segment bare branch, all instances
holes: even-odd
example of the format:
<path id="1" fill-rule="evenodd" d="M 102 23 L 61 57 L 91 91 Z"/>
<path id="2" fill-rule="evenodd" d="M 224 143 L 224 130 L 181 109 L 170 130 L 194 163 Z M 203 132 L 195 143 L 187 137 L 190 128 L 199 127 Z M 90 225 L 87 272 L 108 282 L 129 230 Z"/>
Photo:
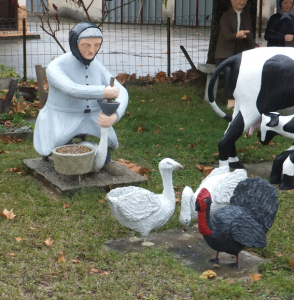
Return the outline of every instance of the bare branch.
<path id="1" fill-rule="evenodd" d="M 92 4 L 93 4 L 94 0 L 92 0 L 90 4 L 88 6 L 86 10 L 88 11 Z"/>

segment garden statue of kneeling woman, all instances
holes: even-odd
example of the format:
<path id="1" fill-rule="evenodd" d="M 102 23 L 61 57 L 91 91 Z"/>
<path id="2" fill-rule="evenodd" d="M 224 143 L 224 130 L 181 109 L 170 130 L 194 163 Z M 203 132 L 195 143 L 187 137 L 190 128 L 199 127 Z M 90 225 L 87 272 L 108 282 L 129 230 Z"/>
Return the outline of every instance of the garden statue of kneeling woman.
<path id="1" fill-rule="evenodd" d="M 69 143 L 76 136 L 82 134 L 87 134 L 100 138 L 101 132 L 101 127 L 110 127 L 108 139 L 108 149 L 105 164 L 101 169 L 114 176 L 121 175 L 121 172 L 115 162 L 111 161 L 110 153 L 110 149 L 115 150 L 118 146 L 118 142 L 116 134 L 114 130 L 111 126 L 120 120 L 124 113 L 128 103 L 128 94 L 125 88 L 115 80 L 113 87 L 109 86 L 111 75 L 105 67 L 95 58 L 101 46 L 103 39 L 102 31 L 95 24 L 89 23 L 80 23 L 71 29 L 69 36 L 69 41 L 71 52 L 65 54 L 53 60 L 48 66 L 46 70 L 49 87 L 48 99 L 45 106 L 40 112 L 37 119 L 34 134 L 34 146 L 37 152 L 42 156 L 49 156 L 55 147 L 61 146 Z M 116 112 L 109 116 L 103 114 L 97 100 L 110 99 L 115 99 L 120 104 Z"/>

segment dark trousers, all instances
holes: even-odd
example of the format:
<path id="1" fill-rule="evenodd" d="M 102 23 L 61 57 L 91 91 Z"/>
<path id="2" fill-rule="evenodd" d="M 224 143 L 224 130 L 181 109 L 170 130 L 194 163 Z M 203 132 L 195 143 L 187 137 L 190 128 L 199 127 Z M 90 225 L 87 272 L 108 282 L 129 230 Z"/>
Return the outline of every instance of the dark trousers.
<path id="1" fill-rule="evenodd" d="M 226 99 L 234 99 L 233 93 L 234 91 L 234 87 L 232 87 L 232 84 L 230 80 L 230 73 L 231 71 L 229 67 L 227 67 L 223 69 L 223 73 L 225 74 L 225 95 Z M 215 58 L 216 66 L 217 66 L 223 62 L 227 58 Z"/>

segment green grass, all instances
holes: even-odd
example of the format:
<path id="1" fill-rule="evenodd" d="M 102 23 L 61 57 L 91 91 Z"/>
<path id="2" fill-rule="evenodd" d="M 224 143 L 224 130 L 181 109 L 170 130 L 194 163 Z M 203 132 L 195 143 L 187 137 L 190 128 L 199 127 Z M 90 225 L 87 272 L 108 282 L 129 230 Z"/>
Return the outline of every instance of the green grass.
<path id="1" fill-rule="evenodd" d="M 149 249 L 139 253 L 121 254 L 104 250 L 102 246 L 105 241 L 131 236 L 132 232 L 127 228 L 122 226 L 113 218 L 105 198 L 106 193 L 100 190 L 82 191 L 71 196 L 59 196 L 53 193 L 45 186 L 29 175 L 10 172 L 9 169 L 18 167 L 23 170 L 22 159 L 38 157 L 31 141 L 7 144 L 0 141 L 0 209 L 12 209 L 17 218 L 10 220 L 0 217 L 0 299 L 153 299 L 293 299 L 294 291 L 294 273 L 289 267 L 289 259 L 294 259 L 293 250 L 294 211 L 293 200 L 294 192 L 279 192 L 279 209 L 275 222 L 267 234 L 268 244 L 264 249 L 250 249 L 270 262 L 260 266 L 261 280 L 253 283 L 238 282 L 232 283 L 219 280 L 204 281 L 200 279 L 196 270 L 186 268 L 169 253 L 163 250 Z M 114 126 L 121 146 L 113 154 L 113 159 L 124 158 L 151 170 L 148 186 L 149 191 L 160 192 L 162 188 L 162 183 L 158 169 L 158 162 L 165 157 L 173 158 L 186 168 L 182 171 L 177 171 L 173 173 L 174 185 L 180 187 L 179 192 L 188 184 L 195 190 L 205 176 L 196 169 L 197 164 L 208 165 L 218 161 L 217 146 L 228 124 L 217 116 L 207 103 L 202 102 L 204 91 L 203 82 L 198 81 L 195 86 L 166 84 L 158 84 L 145 87 L 128 86 L 130 101 L 127 109 L 128 113 Z M 251 138 L 240 138 L 237 144 L 242 162 L 273 161 L 274 157 L 291 145 L 291 141 L 276 137 L 272 146 L 259 146 L 257 138 L 254 134 Z M 179 217 L 180 205 L 177 205 L 174 216 L 159 231 L 180 228 Z M 54 241 L 51 247 L 45 246 L 44 241 L 49 237 Z M 60 252 L 64 253 L 66 262 L 58 263 Z M 221 101 L 223 110 L 225 105 L 221 89 L 218 96 Z M 180 99 L 186 94 L 192 98 L 189 103 Z M 17 243 L 15 237 L 21 237 L 25 239 Z M 70 206 L 66 209 L 62 208 L 64 203 Z M 137 131 L 141 125 L 142 133 Z M 90 271 L 97 268 L 98 273 Z M 76 258 L 80 263 L 73 263 Z"/>

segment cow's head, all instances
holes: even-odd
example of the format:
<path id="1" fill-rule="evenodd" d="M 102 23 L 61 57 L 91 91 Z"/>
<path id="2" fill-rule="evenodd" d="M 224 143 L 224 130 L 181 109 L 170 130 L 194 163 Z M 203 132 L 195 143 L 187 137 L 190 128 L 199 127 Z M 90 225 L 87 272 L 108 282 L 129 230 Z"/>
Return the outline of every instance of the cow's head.
<path id="1" fill-rule="evenodd" d="M 274 128 L 278 126 L 279 122 L 279 118 L 280 114 L 276 113 L 269 113 L 265 114 L 262 114 L 261 122 L 260 127 L 260 131 L 259 136 L 261 144 L 266 145 L 274 138 L 274 136 L 278 134 L 274 129 Z"/>

